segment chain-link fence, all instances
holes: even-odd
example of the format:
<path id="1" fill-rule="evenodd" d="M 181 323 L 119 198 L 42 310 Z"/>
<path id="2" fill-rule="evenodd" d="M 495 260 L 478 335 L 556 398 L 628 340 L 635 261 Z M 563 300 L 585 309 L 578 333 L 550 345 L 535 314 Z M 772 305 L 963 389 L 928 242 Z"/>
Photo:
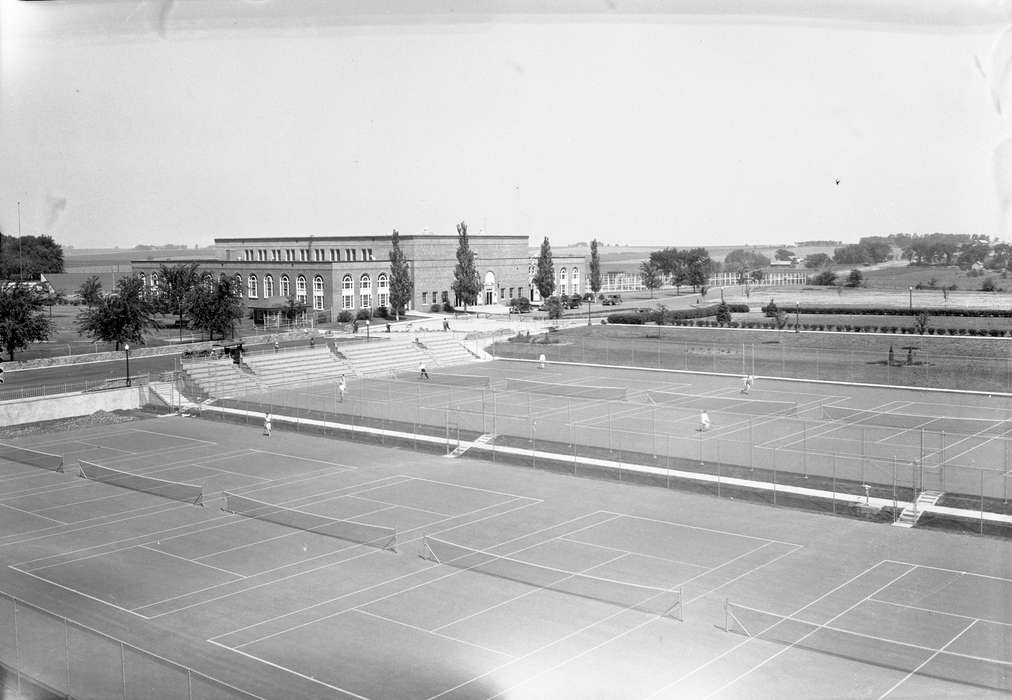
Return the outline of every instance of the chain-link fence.
<path id="1" fill-rule="evenodd" d="M 433 373 L 432 380 L 376 378 L 354 383 L 343 401 L 335 385 L 295 387 L 217 399 L 206 418 L 259 425 L 269 410 L 275 428 L 448 453 L 464 453 L 536 468 L 696 491 L 895 521 L 922 492 L 942 492 L 938 505 L 973 511 L 1012 514 L 1007 500 L 1012 439 L 1005 436 L 1003 422 L 953 419 L 952 430 L 887 427 L 821 417 L 831 412 L 819 404 L 803 405 L 788 415 L 748 415 L 749 403 L 710 413 L 713 428 L 699 431 L 699 408 L 654 404 L 642 395 L 623 400 L 605 400 L 443 384 L 445 378 Z M 991 529 L 980 514 L 971 521 L 955 514 L 951 519 L 959 528 L 980 532 Z M 930 523 L 925 514 L 918 525 Z"/>
<path id="2" fill-rule="evenodd" d="M 182 700 L 259 700 L 257 696 L 79 623 L 0 591 L 0 697 L 29 698 L 53 697 L 104 700 L 146 700 L 150 698 L 178 698 Z"/>
<path id="3" fill-rule="evenodd" d="M 1012 357 L 1006 341 L 994 340 L 994 355 L 973 357 L 948 355 L 940 348 L 931 346 L 918 336 L 883 338 L 868 334 L 864 336 L 868 349 L 847 349 L 828 334 L 818 340 L 825 345 L 800 345 L 791 332 L 768 334 L 768 341 L 737 343 L 694 342 L 686 339 L 686 328 L 644 326 L 636 331 L 625 329 L 613 336 L 596 327 L 593 336 L 565 333 L 515 337 L 513 342 L 502 340 L 493 343 L 489 351 L 497 357 L 534 359 L 544 353 L 553 361 L 720 373 L 923 387 L 969 389 L 1000 392 L 1012 391 Z"/>

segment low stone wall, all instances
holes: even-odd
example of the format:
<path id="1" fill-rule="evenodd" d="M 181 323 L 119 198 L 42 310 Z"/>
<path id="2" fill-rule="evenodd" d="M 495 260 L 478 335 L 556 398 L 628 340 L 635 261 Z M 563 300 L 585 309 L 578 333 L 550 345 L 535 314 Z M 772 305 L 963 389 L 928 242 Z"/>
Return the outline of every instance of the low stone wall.
<path id="1" fill-rule="evenodd" d="M 148 402 L 149 387 L 145 385 L 110 390 L 53 395 L 10 401 L 0 402 L 0 426 L 5 426 L 89 415 L 98 411 L 111 411 L 136 409 Z"/>

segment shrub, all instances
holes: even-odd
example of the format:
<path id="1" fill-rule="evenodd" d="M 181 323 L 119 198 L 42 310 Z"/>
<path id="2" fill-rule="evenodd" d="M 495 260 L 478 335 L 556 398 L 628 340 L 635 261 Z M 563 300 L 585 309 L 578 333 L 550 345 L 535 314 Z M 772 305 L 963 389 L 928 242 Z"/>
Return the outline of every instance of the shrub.
<path id="1" fill-rule="evenodd" d="M 919 334 L 923 335 L 928 326 L 929 321 L 929 317 L 927 313 L 922 311 L 915 316 L 914 323 L 914 328 Z"/>
<path id="2" fill-rule="evenodd" d="M 359 309 L 354 317 L 358 320 L 367 320 L 371 318 L 371 313 L 369 309 Z"/>
<path id="3" fill-rule="evenodd" d="M 809 279 L 810 284 L 818 286 L 831 286 L 835 284 L 837 275 L 831 270 L 825 270 L 815 275 L 811 276 Z"/>
<path id="4" fill-rule="evenodd" d="M 442 312 L 454 312 L 455 310 L 454 306 L 448 301 L 444 301 L 442 304 Z"/>
<path id="5" fill-rule="evenodd" d="M 549 319 L 557 319 L 562 317 L 563 313 L 563 309 L 562 304 L 557 297 L 551 297 L 543 304 L 542 308 L 547 311 Z"/>
<path id="6" fill-rule="evenodd" d="M 861 286 L 862 281 L 863 277 L 861 271 L 855 268 L 851 270 L 848 276 L 847 280 L 845 284 L 847 287 L 854 288 Z"/>
<path id="7" fill-rule="evenodd" d="M 718 305 L 716 313 L 716 321 L 718 326 L 730 325 L 732 321 L 731 313 L 728 304 L 722 302 L 722 303 Z"/>
<path id="8" fill-rule="evenodd" d="M 442 307 L 440 303 L 437 302 L 430 305 L 430 312 L 436 313 L 437 312 L 441 311 Z"/>
<path id="9" fill-rule="evenodd" d="M 385 306 L 380 306 L 375 308 L 373 312 L 373 318 L 389 319 L 389 315 L 388 308 Z"/>
<path id="10" fill-rule="evenodd" d="M 772 298 L 770 303 L 760 308 L 765 316 L 771 318 L 776 318 L 778 314 L 778 308 Z"/>
<path id="11" fill-rule="evenodd" d="M 529 299 L 525 297 L 518 297 L 510 299 L 510 308 L 513 313 L 521 313 L 530 311 L 531 307 L 531 304 Z"/>
<path id="12" fill-rule="evenodd" d="M 638 314 L 634 313 L 620 312 L 621 313 L 610 314 L 607 318 L 608 324 L 642 324 L 648 320 L 647 314 Z"/>
<path id="13" fill-rule="evenodd" d="M 982 281 L 980 288 L 980 291 L 987 292 L 994 292 L 999 291 L 995 282 L 994 278 L 989 277 Z"/>
<path id="14" fill-rule="evenodd" d="M 348 310 L 343 310 L 338 314 L 337 321 L 343 323 L 349 323 L 354 319 L 354 315 L 352 311 Z"/>

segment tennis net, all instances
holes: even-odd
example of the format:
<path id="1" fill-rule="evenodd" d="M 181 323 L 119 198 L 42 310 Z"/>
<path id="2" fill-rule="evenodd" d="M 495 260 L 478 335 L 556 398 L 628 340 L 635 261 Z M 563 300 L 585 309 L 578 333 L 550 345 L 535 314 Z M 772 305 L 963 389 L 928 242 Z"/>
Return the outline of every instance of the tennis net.
<path id="1" fill-rule="evenodd" d="M 910 642 L 900 641 L 860 632 L 829 624 L 819 624 L 788 615 L 782 615 L 725 601 L 725 631 L 741 634 L 748 637 L 889 669 L 974 686 L 1012 692 L 1012 663 L 1006 660 L 949 650 L 945 644 L 941 649 Z M 911 631 L 911 638 L 917 638 L 916 631 Z M 949 617 L 939 611 L 940 618 Z M 952 634 L 960 632 L 957 627 Z"/>
<path id="2" fill-rule="evenodd" d="M 131 490 L 138 491 L 170 499 L 203 506 L 203 486 L 161 479 L 154 477 L 122 471 L 82 460 L 79 460 L 80 472 L 81 477 Z"/>
<path id="3" fill-rule="evenodd" d="M 312 513 L 293 508 L 276 505 L 224 491 L 225 502 L 222 510 L 246 517 L 270 522 L 291 528 L 324 535 L 389 550 L 396 551 L 396 529 L 338 519 Z"/>
<path id="4" fill-rule="evenodd" d="M 601 577 L 545 566 L 452 543 L 429 536 L 424 536 L 422 557 L 438 563 L 513 581 L 524 584 L 608 603 L 656 615 L 682 620 L 682 589 L 667 589 Z"/>
<path id="5" fill-rule="evenodd" d="M 7 444 L 0 443 L 0 458 L 13 462 L 47 469 L 58 472 L 63 472 L 63 457 L 60 456 Z"/>
<path id="6" fill-rule="evenodd" d="M 682 407 L 689 408 L 715 410 L 730 413 L 738 413 L 752 415 L 797 415 L 797 402 L 717 396 L 708 396 L 684 393 L 661 391 L 649 391 L 647 395 L 649 400 L 655 404 L 677 404 Z"/>
<path id="7" fill-rule="evenodd" d="M 593 386 L 545 382 L 533 380 L 508 378 L 506 388 L 510 391 L 516 391 L 576 397 L 607 399 L 625 399 L 627 394 L 626 387 L 602 386 Z"/>
<path id="8" fill-rule="evenodd" d="M 996 436 L 1007 435 L 1012 429 L 1012 422 L 997 420 L 882 412 L 838 406 L 822 405 L 822 418 L 857 424 L 910 429 L 924 429 L 934 431 L 942 431 L 966 435 L 974 435 L 989 432 Z"/>
<path id="9" fill-rule="evenodd" d="M 444 373 L 438 372 L 428 372 L 430 382 L 435 384 L 487 388 L 491 385 L 489 376 Z M 409 380 L 413 381 L 417 380 L 419 376 L 419 372 L 395 372 L 394 377 L 399 380 Z"/>

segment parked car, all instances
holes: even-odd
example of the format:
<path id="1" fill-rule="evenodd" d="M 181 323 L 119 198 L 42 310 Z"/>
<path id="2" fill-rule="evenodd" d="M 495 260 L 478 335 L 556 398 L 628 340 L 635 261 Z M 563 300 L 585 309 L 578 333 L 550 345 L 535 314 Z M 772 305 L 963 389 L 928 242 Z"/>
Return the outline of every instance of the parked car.
<path id="1" fill-rule="evenodd" d="M 602 294 L 599 302 L 603 305 L 616 305 L 622 303 L 622 299 L 620 295 L 616 294 L 605 295 Z"/>
<path id="2" fill-rule="evenodd" d="M 582 297 L 577 294 L 567 297 L 563 297 L 563 303 L 566 308 L 573 309 L 578 309 L 581 305 L 582 301 Z"/>

